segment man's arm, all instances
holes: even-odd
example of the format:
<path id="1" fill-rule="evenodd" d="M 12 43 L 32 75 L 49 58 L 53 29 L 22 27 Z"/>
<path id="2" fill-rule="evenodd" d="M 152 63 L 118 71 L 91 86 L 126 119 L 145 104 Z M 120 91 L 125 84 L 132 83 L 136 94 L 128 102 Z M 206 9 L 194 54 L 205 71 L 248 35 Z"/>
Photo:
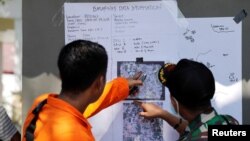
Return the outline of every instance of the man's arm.
<path id="1" fill-rule="evenodd" d="M 179 118 L 181 117 L 178 117 L 172 114 L 165 110 L 164 110 L 160 107 L 154 104 L 150 103 L 145 103 L 137 101 L 135 101 L 136 104 L 140 106 L 143 110 L 143 112 L 139 112 L 140 116 L 150 119 L 155 118 L 160 118 L 164 120 L 171 126 L 177 129 L 175 130 L 181 134 L 184 133 L 185 130 L 188 124 L 188 122 L 186 120 L 182 119 Z"/>
<path id="2" fill-rule="evenodd" d="M 119 77 L 111 81 L 106 84 L 103 92 L 99 99 L 95 102 L 89 105 L 85 111 L 84 113 L 84 117 L 88 118 L 94 115 L 103 109 L 104 109 L 126 98 L 128 98 L 127 97 L 129 93 L 129 88 L 133 86 L 140 85 L 142 85 L 142 81 L 140 80 L 127 79 L 122 77 Z"/>

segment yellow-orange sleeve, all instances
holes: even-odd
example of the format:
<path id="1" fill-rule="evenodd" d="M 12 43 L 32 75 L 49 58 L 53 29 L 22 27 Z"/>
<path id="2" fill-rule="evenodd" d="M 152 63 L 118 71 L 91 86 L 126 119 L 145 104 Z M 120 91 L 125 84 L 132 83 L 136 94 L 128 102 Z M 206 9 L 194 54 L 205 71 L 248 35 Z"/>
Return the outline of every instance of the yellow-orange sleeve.
<path id="1" fill-rule="evenodd" d="M 114 79 L 106 84 L 103 92 L 99 99 L 95 102 L 89 105 L 85 111 L 84 113 L 84 117 L 87 118 L 88 118 L 94 115 L 103 109 L 107 108 L 107 107 L 112 105 L 126 98 L 128 98 L 127 97 L 129 93 L 129 87 L 127 78 L 119 77 L 115 79 Z"/>

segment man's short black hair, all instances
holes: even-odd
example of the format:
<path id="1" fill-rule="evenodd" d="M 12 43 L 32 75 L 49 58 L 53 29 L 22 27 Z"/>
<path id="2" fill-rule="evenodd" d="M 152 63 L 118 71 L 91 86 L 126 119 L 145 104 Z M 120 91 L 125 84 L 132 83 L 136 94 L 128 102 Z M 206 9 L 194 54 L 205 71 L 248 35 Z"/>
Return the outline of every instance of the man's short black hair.
<path id="1" fill-rule="evenodd" d="M 89 41 L 83 40 L 76 40 L 64 46 L 61 50 L 58 59 L 58 66 L 62 83 L 62 91 L 83 91 L 90 86 L 97 77 L 98 75 L 102 74 L 106 76 L 108 57 L 105 48 L 101 45 L 100 44 Z"/>

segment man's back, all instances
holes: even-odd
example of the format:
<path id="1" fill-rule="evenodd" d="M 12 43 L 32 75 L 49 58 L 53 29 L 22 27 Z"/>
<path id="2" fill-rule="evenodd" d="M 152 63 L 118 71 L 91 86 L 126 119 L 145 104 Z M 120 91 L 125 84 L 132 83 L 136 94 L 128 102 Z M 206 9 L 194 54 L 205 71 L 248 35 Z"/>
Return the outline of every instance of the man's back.
<path id="1" fill-rule="evenodd" d="M 180 138 L 179 140 L 188 141 L 190 140 L 195 141 L 206 141 L 208 138 L 208 126 L 211 125 L 237 125 L 239 124 L 237 120 L 231 116 L 227 115 L 219 115 L 213 108 L 213 111 L 211 113 L 207 114 L 202 114 L 197 117 L 190 123 L 189 124 L 189 131 L 184 133 Z"/>
<path id="2" fill-rule="evenodd" d="M 91 127 L 88 122 L 83 116 L 82 114 L 69 104 L 57 98 L 57 95 L 49 95 L 47 99 L 47 104 L 44 105 L 43 110 L 39 113 L 37 122 L 36 123 L 36 129 L 34 135 L 37 141 L 42 140 L 40 141 L 49 140 L 69 140 L 85 139 L 90 141 L 93 140 L 93 136 L 91 132 Z M 26 129 L 32 119 L 33 119 L 34 116 L 30 111 L 24 125 L 24 129 Z M 39 100 L 35 102 L 33 107 L 35 107 L 42 99 L 37 98 L 39 99 Z M 35 108 L 31 109 L 32 110 Z"/>
<path id="3" fill-rule="evenodd" d="M 36 99 L 29 112 L 24 124 L 23 129 L 23 134 L 22 141 L 27 141 L 25 136 L 27 132 L 27 128 L 30 124 L 35 115 L 32 112 L 41 101 L 47 99 L 47 103 L 44 106 L 40 112 L 37 120 L 35 124 L 36 126 L 34 136 L 36 141 L 42 140 L 40 141 L 59 140 L 85 140 L 90 141 L 95 140 L 91 132 L 91 127 L 86 119 L 96 114 L 103 109 L 124 99 L 128 96 L 129 91 L 128 80 L 124 78 L 120 77 L 112 80 L 105 85 L 105 88 L 100 98 L 95 102 L 89 105 L 83 115 L 75 108 L 66 102 L 58 98 L 57 99 L 58 95 L 52 94 L 45 94 L 40 96 Z"/>

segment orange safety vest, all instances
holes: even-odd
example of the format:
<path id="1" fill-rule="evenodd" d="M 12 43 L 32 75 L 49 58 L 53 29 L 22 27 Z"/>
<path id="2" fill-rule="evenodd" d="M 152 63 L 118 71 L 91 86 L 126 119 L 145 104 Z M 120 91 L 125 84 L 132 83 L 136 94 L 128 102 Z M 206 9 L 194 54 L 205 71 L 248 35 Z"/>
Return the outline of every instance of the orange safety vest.
<path id="1" fill-rule="evenodd" d="M 36 123 L 36 127 L 34 133 L 34 141 L 63 141 L 61 140 L 69 141 L 93 141 L 95 140 L 91 131 L 91 126 L 86 119 L 94 115 L 103 109 L 124 99 L 128 96 L 129 88 L 127 79 L 121 77 L 113 80 L 106 84 L 103 93 L 97 101 L 89 105 L 85 110 L 83 115 L 76 109 L 74 107 L 62 100 L 57 98 L 59 96 L 56 94 L 45 94 L 38 97 L 34 102 L 31 108 L 28 113 L 28 115 L 25 120 L 23 128 L 22 141 L 27 141 L 25 136 L 27 128 L 34 116 L 32 112 L 37 105 L 42 101 L 47 98 L 47 102 L 42 109 L 39 114 Z"/>

